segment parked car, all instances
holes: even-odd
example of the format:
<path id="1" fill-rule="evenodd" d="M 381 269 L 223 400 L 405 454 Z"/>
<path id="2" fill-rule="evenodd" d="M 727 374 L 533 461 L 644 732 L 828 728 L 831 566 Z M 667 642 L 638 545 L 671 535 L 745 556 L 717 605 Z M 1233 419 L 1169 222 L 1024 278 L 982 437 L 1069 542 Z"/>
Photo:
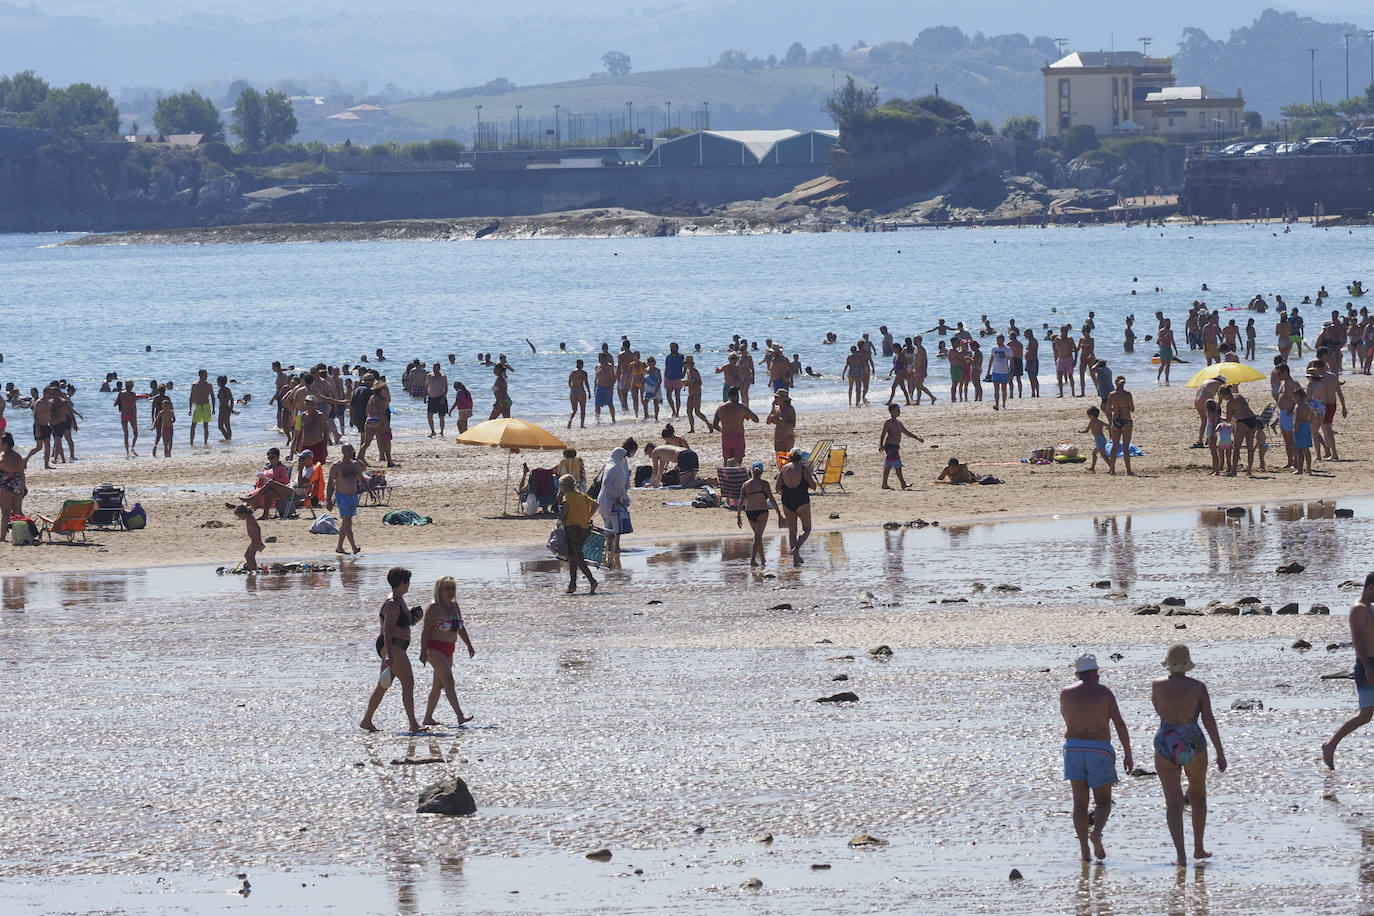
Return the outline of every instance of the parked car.
<path id="1" fill-rule="evenodd" d="M 1301 154 L 1307 156 L 1315 156 L 1340 155 L 1342 150 L 1334 138 L 1313 138 L 1306 141 L 1301 150 Z"/>
<path id="2" fill-rule="evenodd" d="M 1300 149 L 1301 144 L 1293 142 L 1275 144 L 1274 149 L 1274 154 L 1278 156 L 1283 156 L 1296 154 Z"/>
<path id="3" fill-rule="evenodd" d="M 1275 148 L 1277 144 L 1269 143 L 1259 143 L 1244 151 L 1243 156 L 1247 158 L 1252 158 L 1271 157 L 1276 155 Z"/>
<path id="4" fill-rule="evenodd" d="M 1249 146 L 1253 145 L 1249 142 L 1240 142 L 1231 144 L 1222 148 L 1216 152 L 1215 156 L 1228 158 L 1242 155 Z"/>

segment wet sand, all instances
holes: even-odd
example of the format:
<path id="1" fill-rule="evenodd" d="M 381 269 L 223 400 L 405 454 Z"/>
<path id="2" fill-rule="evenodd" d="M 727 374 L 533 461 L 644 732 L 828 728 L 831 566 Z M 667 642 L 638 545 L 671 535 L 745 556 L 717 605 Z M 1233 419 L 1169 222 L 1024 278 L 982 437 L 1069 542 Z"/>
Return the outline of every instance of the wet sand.
<path id="1" fill-rule="evenodd" d="M 596 599 L 562 596 L 563 573 L 534 546 L 361 557 L 333 572 L 302 576 L 218 577 L 204 564 L 92 576 L 45 573 L 5 578 L 0 626 L 15 677 L 0 723 L 8 739 L 0 770 L 10 801 L 0 813 L 6 844 L 0 890 L 19 909 L 201 910 L 235 903 L 236 872 L 250 875 L 253 910 L 532 912 L 789 912 L 942 909 L 994 912 L 1305 912 L 1374 907 L 1374 819 L 1368 809 L 1370 732 L 1348 738 L 1333 775 L 1321 768 L 1317 746 L 1355 707 L 1352 682 L 1320 677 L 1351 666 L 1343 611 L 1353 597 L 1339 582 L 1363 576 L 1374 541 L 1374 502 L 1353 500 L 1354 519 L 1329 518 L 1330 503 L 1276 504 L 1233 518 L 1211 510 L 821 534 L 804 570 L 781 569 L 778 533 L 768 533 L 769 574 L 750 573 L 740 539 L 644 540 Z M 1107 834 L 1108 864 L 1080 867 L 1060 772 L 1056 694 L 1077 651 L 1095 650 L 1122 705 L 1140 763 L 1151 769 L 1149 687 L 1166 643 L 1185 637 L 1213 696 L 1232 769 L 1211 777 L 1210 863 L 1181 873 L 1172 868 L 1157 781 L 1126 777 Z M 415 568 L 417 602 L 437 574 L 455 572 L 478 657 L 457 663 L 460 697 L 478 727 L 406 737 L 396 691 L 384 701 L 375 736 L 355 727 L 377 667 L 371 646 L 385 570 L 395 560 Z M 412 814 L 418 789 L 448 773 L 464 777 L 478 801 L 478 816 L 453 820 Z M 1206 614 L 1206 602 L 1254 595 L 1267 605 L 1326 603 L 1333 615 L 1235 617 Z M 1202 616 L 1137 616 L 1135 607 L 1173 594 Z M 855 706 L 813 702 L 840 689 L 860 695 Z M 890 845 L 863 851 L 845 844 L 864 832 Z M 1265 711 L 1230 711 L 1233 699 L 1263 699 Z M 1287 558 L 1307 564 L 1297 577 L 1273 572 Z M 585 860 L 599 846 L 613 850 L 610 864 Z"/>
<path id="2" fill-rule="evenodd" d="M 948 523 L 990 518 L 1023 518 L 1174 507 L 1243 505 L 1275 500 L 1338 499 L 1368 493 L 1369 455 L 1374 448 L 1374 386 L 1366 376 L 1345 377 L 1350 416 L 1336 425 L 1342 462 L 1317 462 L 1318 476 L 1298 478 L 1281 471 L 1254 477 L 1211 478 L 1209 453 L 1187 447 L 1197 435 L 1192 392 L 1177 378 L 1172 388 L 1138 388 L 1135 440 L 1149 454 L 1133 461 L 1138 477 L 1087 473 L 1087 465 L 1035 466 L 1019 463 L 1032 449 L 1069 441 L 1090 452 L 1092 439 L 1079 433 L 1093 399 L 1046 397 L 1013 401 L 1008 411 L 992 412 L 989 402 L 949 405 L 941 388 L 939 404 L 904 409 L 903 419 L 927 444 L 904 440 L 903 455 L 911 491 L 881 491 L 881 453 L 876 449 L 886 387 L 872 389 L 870 408 L 800 412 L 797 440 L 804 449 L 822 437 L 848 447 L 849 470 L 843 487 L 812 498 L 817 532 L 923 519 Z M 149 528 L 139 532 L 91 531 L 89 545 L 19 549 L 0 544 L 0 570 L 15 574 L 43 570 L 111 570 L 196 563 L 233 566 L 241 559 L 246 537 L 223 503 L 249 490 L 263 450 L 218 445 L 189 449 L 180 442 L 171 459 L 86 459 L 45 472 L 39 455 L 31 466 L 25 510 L 53 515 L 64 499 L 86 497 L 93 487 L 109 480 L 127 486 L 130 502 L 141 502 L 149 512 Z M 462 446 L 413 431 L 399 436 L 394 452 L 404 466 L 387 474 L 397 489 L 390 503 L 435 518 L 429 527 L 391 527 L 379 523 L 385 509 L 363 508 L 357 522 L 358 541 L 369 555 L 404 551 L 542 545 L 553 523 L 548 519 L 500 518 L 507 460 L 501 451 Z M 739 533 L 733 512 L 690 508 L 691 491 L 634 490 L 631 505 L 636 532 L 630 539 Z M 310 535 L 308 518 L 263 522 L 263 536 L 276 539 L 260 557 L 263 562 L 334 561 L 334 536 Z M 623 422 L 567 431 L 553 428 L 584 456 L 590 481 L 612 448 L 627 436 L 655 442 L 666 418 L 658 422 Z M 928 484 L 952 455 L 1006 481 L 1002 486 L 948 487 Z M 690 432 L 677 420 L 678 429 L 699 452 L 704 474 L 712 474 L 718 458 L 719 436 Z M 750 458 L 772 463 L 771 428 L 751 425 L 747 432 Z M 520 461 L 551 468 L 561 456 L 556 452 L 535 452 L 515 457 L 511 485 L 518 481 Z M 1266 404 L 1267 383 L 1244 385 L 1256 409 Z M 1282 444 L 1274 437 L 1270 453 L 1282 465 Z M 767 402 L 754 398 L 756 410 L 766 412 Z"/>

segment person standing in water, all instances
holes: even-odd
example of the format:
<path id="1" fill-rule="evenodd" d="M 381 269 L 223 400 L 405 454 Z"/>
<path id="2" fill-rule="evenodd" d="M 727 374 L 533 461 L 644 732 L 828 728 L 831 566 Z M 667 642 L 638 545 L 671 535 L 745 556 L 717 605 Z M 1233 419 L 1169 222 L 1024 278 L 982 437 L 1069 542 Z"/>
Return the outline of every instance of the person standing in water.
<path id="1" fill-rule="evenodd" d="M 1085 653 L 1074 660 L 1076 682 L 1060 691 L 1060 711 L 1065 723 L 1065 741 L 1063 747 L 1064 779 L 1070 781 L 1073 801 L 1073 821 L 1083 861 L 1088 863 L 1094 854 L 1100 860 L 1107 858 L 1102 836 L 1112 809 L 1112 785 L 1118 781 L 1115 766 L 1115 753 L 1110 738 L 1110 728 L 1114 726 L 1123 750 L 1125 770 L 1131 772 L 1133 762 L 1129 734 L 1113 693 L 1099 682 L 1098 664 L 1094 655 Z M 1089 793 L 1096 803 L 1096 810 L 1089 815 Z"/>
<path id="2" fill-rule="evenodd" d="M 1368 723 L 1374 715 L 1374 608 L 1370 607 L 1374 599 L 1374 571 L 1367 575 L 1359 600 L 1350 608 L 1349 625 L 1356 657 L 1354 677 L 1358 698 L 1359 710 L 1356 715 L 1341 725 L 1329 741 L 1322 744 L 1321 749 L 1323 760 L 1328 768 L 1334 769 L 1334 757 L 1337 746 L 1348 735 Z"/>
<path id="3" fill-rule="evenodd" d="M 1188 647 L 1180 642 L 1169 646 L 1162 664 L 1169 673 L 1167 677 L 1155 680 L 1152 685 L 1152 703 L 1161 720 L 1154 741 L 1154 761 L 1166 801 L 1166 821 L 1176 852 L 1175 866 L 1184 867 L 1187 863 L 1184 842 L 1183 817 L 1184 795 L 1181 783 L 1182 773 L 1188 776 L 1187 800 L 1191 808 L 1195 859 L 1209 858 L 1212 854 L 1204 848 L 1204 838 L 1207 810 L 1205 781 L 1208 759 L 1206 737 L 1210 737 L 1215 746 L 1218 772 L 1225 772 L 1228 764 L 1223 750 L 1206 685 L 1185 673 L 1193 668 Z"/>
<path id="4" fill-rule="evenodd" d="M 401 681 L 403 703 L 412 733 L 424 731 L 414 714 L 414 683 L 412 667 L 406 653 L 410 642 L 410 629 L 413 623 L 412 616 L 403 599 L 409 589 L 412 575 L 409 569 L 394 567 L 386 574 L 391 595 L 382 605 L 380 611 L 380 632 L 376 647 L 382 663 L 377 683 L 369 698 L 365 715 L 359 726 L 366 731 L 373 732 L 379 730 L 373 722 L 373 717 L 393 679 Z"/>
<path id="5" fill-rule="evenodd" d="M 743 528 L 743 516 L 748 518 L 753 536 L 750 558 L 750 566 L 766 567 L 766 559 L 763 544 L 763 534 L 767 527 L 770 507 L 776 513 L 780 528 L 785 524 L 785 519 L 768 482 L 763 479 L 764 465 L 760 462 L 754 462 L 750 469 L 750 478 L 742 485 L 737 508 L 737 527 Z"/>
<path id="6" fill-rule="evenodd" d="M 422 725 L 428 726 L 440 725 L 433 717 L 441 696 L 446 696 L 457 718 L 459 728 L 474 717 L 464 715 L 456 695 L 452 661 L 458 639 L 462 640 L 471 659 L 476 653 L 465 626 L 456 596 L 456 580 L 449 575 L 435 581 L 432 602 L 426 610 L 423 622 L 421 641 L 421 663 L 433 666 L 433 680 Z"/>

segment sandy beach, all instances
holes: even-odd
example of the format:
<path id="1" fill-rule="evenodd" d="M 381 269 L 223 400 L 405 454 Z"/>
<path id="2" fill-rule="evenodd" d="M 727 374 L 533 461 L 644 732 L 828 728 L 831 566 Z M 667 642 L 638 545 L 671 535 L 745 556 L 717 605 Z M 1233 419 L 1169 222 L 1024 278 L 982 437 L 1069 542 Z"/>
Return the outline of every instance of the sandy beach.
<path id="1" fill-rule="evenodd" d="M 812 497 L 816 531 L 870 527 L 920 518 L 941 523 L 1196 506 L 1225 506 L 1288 500 L 1336 499 L 1368 493 L 1369 454 L 1374 445 L 1374 379 L 1346 375 L 1345 393 L 1350 416 L 1336 425 L 1341 461 L 1316 463 L 1317 476 L 1298 478 L 1284 471 L 1226 478 L 1211 477 L 1209 452 L 1188 447 L 1197 435 L 1191 392 L 1177 379 L 1172 387 L 1135 390 L 1138 411 L 1134 440 L 1147 454 L 1134 460 L 1135 478 L 1087 472 L 1086 465 L 1022 465 L 1032 449 L 1073 441 L 1087 454 L 1093 441 L 1081 433 L 1092 398 L 1014 399 L 1007 411 L 993 412 L 988 401 L 948 404 L 941 389 L 938 405 L 906 408 L 901 417 L 926 443 L 903 440 L 909 492 L 880 490 L 879 426 L 887 414 L 875 385 L 869 407 L 800 413 L 797 440 L 804 449 L 820 438 L 849 447 L 844 489 Z M 87 545 L 22 548 L 0 545 L 2 568 L 14 574 L 50 570 L 102 570 L 203 563 L 232 566 L 241 558 L 246 536 L 223 504 L 246 492 L 263 462 L 263 450 L 218 445 L 190 449 L 179 441 L 172 458 L 85 459 L 44 472 L 38 455 L 31 464 L 26 511 L 51 515 L 66 498 L 85 498 L 99 483 L 116 482 L 149 512 L 146 531 L 92 531 Z M 501 518 L 506 453 L 456 444 L 449 438 L 399 437 L 394 452 L 403 465 L 387 475 L 396 488 L 389 507 L 410 508 L 435 520 L 422 527 L 382 526 L 383 509 L 363 508 L 357 523 L 359 545 L 368 553 L 542 545 L 553 523 L 548 519 Z M 631 505 L 636 532 L 627 539 L 740 534 L 733 511 L 690 508 L 688 491 L 635 489 Z M 622 422 L 571 430 L 555 429 L 587 462 L 589 480 L 624 437 L 656 442 L 664 422 Z M 333 559 L 334 537 L 310 534 L 307 517 L 264 522 L 265 562 Z M 929 484 L 950 456 L 1005 481 L 1003 485 L 954 487 Z M 677 428 L 701 455 L 704 474 L 711 474 L 719 456 L 719 436 L 699 430 L 694 436 L 680 420 Z M 749 425 L 749 458 L 770 461 L 771 427 Z M 557 451 L 515 456 L 511 484 L 517 482 L 522 459 L 537 468 L 557 465 Z M 1244 386 L 1257 410 L 1268 400 L 1266 382 Z M 1269 464 L 1282 465 L 1282 443 L 1273 437 Z"/>

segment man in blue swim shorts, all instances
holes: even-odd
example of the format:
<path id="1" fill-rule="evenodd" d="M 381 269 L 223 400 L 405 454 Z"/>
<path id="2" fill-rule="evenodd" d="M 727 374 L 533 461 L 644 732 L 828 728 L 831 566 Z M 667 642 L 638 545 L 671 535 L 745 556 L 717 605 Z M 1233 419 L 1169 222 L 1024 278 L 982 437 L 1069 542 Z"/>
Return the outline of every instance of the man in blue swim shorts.
<path id="1" fill-rule="evenodd" d="M 1061 713 L 1066 726 L 1063 750 L 1064 779 L 1070 781 L 1073 799 L 1073 820 L 1083 861 L 1091 861 L 1090 850 L 1100 861 L 1107 856 L 1101 837 L 1112 808 L 1111 787 L 1117 780 L 1114 749 L 1110 739 L 1110 727 L 1114 726 L 1123 749 L 1125 769 L 1130 773 L 1133 763 L 1129 734 L 1112 691 L 1099 683 L 1097 661 L 1093 654 L 1082 654 L 1075 661 L 1076 682 L 1062 690 L 1060 696 Z M 1095 810 L 1089 814 L 1089 792 L 1095 801 Z"/>
<path id="2" fill-rule="evenodd" d="M 1334 769 L 1334 756 L 1336 748 L 1342 739 L 1374 718 L 1374 606 L 1374 572 L 1367 574 L 1359 601 L 1352 606 L 1349 613 L 1349 625 L 1356 657 L 1354 672 L 1355 684 L 1360 708 L 1356 715 L 1341 725 L 1331 739 L 1322 745 L 1323 760 L 1329 768 Z"/>
<path id="3" fill-rule="evenodd" d="M 340 523 L 336 553 L 345 554 L 344 544 L 347 540 L 352 555 L 360 552 L 353 533 L 353 519 L 357 514 L 360 488 L 365 485 L 364 476 L 367 469 L 366 463 L 357 459 L 354 448 L 350 443 L 341 446 L 342 458 L 331 467 L 326 490 L 326 507 L 332 511 L 337 504 L 340 517 Z"/>

